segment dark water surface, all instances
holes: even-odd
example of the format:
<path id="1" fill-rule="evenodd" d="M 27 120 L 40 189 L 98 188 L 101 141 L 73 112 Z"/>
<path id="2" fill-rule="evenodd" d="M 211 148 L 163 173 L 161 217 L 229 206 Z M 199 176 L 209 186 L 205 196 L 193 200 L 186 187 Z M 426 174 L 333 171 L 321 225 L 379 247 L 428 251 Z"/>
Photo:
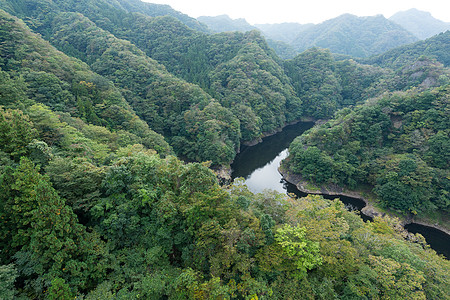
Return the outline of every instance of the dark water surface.
<path id="1" fill-rule="evenodd" d="M 404 226 L 409 232 L 414 233 L 418 233 L 422 234 L 425 238 L 427 242 L 437 253 L 442 254 L 448 259 L 450 258 L 450 237 L 446 234 L 439 230 L 432 227 L 427 226 L 415 223 L 411 223 Z"/>
<path id="2" fill-rule="evenodd" d="M 245 183 L 252 192 L 257 193 L 261 192 L 265 189 L 271 189 L 283 193 L 293 193 L 300 197 L 308 195 L 300 191 L 293 185 L 284 180 L 278 170 L 281 161 L 287 157 L 289 144 L 294 140 L 294 138 L 313 126 L 312 122 L 305 123 L 301 122 L 296 124 L 285 127 L 283 131 L 272 136 L 264 138 L 263 142 L 251 147 L 244 147 L 235 159 L 231 166 L 233 179 L 240 177 L 245 178 Z M 437 253 L 442 254 L 448 258 L 450 257 L 450 236 L 443 232 L 434 228 L 413 223 L 404 226 L 409 232 L 422 234 L 430 245 Z M 335 196 L 323 195 L 324 198 L 331 199 L 339 198 L 348 208 L 360 211 L 365 205 L 364 201 L 360 199 L 344 196 Z M 364 221 L 372 220 L 371 218 L 361 214 Z"/>

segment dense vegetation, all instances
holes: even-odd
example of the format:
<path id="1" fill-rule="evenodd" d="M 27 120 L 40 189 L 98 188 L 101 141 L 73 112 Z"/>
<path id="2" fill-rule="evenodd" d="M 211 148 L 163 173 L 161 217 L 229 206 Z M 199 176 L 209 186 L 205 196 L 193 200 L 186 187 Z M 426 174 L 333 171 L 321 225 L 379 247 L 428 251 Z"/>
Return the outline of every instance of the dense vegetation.
<path id="1" fill-rule="evenodd" d="M 237 31 L 244 32 L 254 29 L 259 29 L 268 40 L 269 44 L 282 59 L 292 59 L 299 53 L 313 47 L 329 48 L 333 53 L 353 57 L 367 57 L 385 52 L 390 49 L 413 42 L 420 38 L 424 39 L 445 31 L 449 25 L 434 18 L 428 13 L 411 10 L 407 12 L 401 12 L 393 16 L 389 20 L 380 15 L 369 17 L 359 17 L 349 14 L 345 14 L 318 24 L 283 23 L 279 24 L 257 24 L 253 26 L 249 24 L 243 19 L 234 20 L 225 15 L 213 17 L 198 17 L 200 21 L 206 24 L 212 31 L 217 32 Z"/>
<path id="2" fill-rule="evenodd" d="M 356 108 L 352 111 L 348 109 L 341 110 L 333 120 L 311 130 L 295 140 L 291 145 L 289 167 L 293 172 L 300 173 L 306 179 L 321 184 L 335 184 L 352 188 L 370 184 L 384 206 L 401 211 L 416 213 L 431 210 L 438 210 L 447 214 L 450 208 L 449 153 L 450 148 L 449 135 L 449 86 L 445 85 L 430 91 L 420 92 L 412 90 L 384 95 Z"/>
<path id="3" fill-rule="evenodd" d="M 448 69 L 435 60 L 423 56 L 394 70 L 360 64 L 352 60 L 335 61 L 329 51 L 314 48 L 289 61 L 281 61 L 258 32 L 207 34 L 200 23 L 165 6 L 146 4 L 136 0 L 32 0 L 0 0 L 0 30 L 0 299 L 297 299 L 449 299 L 449 262 L 432 251 L 421 237 L 406 233 L 395 218 L 384 217 L 365 224 L 356 213 L 347 211 L 340 202 L 312 196 L 297 200 L 271 191 L 254 195 L 240 181 L 222 187 L 211 168 L 229 164 L 242 143 L 254 140 L 302 117 L 329 118 L 338 110 L 337 119 L 311 131 L 292 145 L 294 171 L 303 172 L 302 159 L 317 158 L 320 166 L 309 179 L 355 186 L 368 177 L 385 205 L 401 210 L 448 209 L 448 94 Z M 399 194 L 411 196 L 403 202 L 390 196 Z M 358 107 L 370 96 L 378 99 Z M 325 147 L 335 149 L 332 156 Z"/>
<path id="4" fill-rule="evenodd" d="M 419 41 L 409 45 L 405 45 L 391 50 L 379 55 L 360 61 L 369 64 L 375 64 L 384 67 L 396 69 L 406 65 L 411 64 L 423 55 L 435 59 L 441 63 L 446 67 L 450 67 L 450 31 L 445 32 L 432 37 L 424 41 Z"/>
<path id="5" fill-rule="evenodd" d="M 396 220 L 387 218 L 364 224 L 355 213 L 347 211 L 339 201 L 332 202 L 316 196 L 296 200 L 277 193 L 253 194 L 238 182 L 227 188 L 220 187 L 214 174 L 204 164 L 184 164 L 171 155 L 163 159 L 154 151 L 137 144 L 120 147 L 114 134 L 102 127 L 90 125 L 66 115 L 57 115 L 41 105 L 27 107 L 28 115 L 17 109 L 1 109 L 2 155 L 0 206 L 2 252 L 0 274 L 2 281 L 0 292 L 3 299 L 27 298 L 68 299 L 85 294 L 86 299 L 140 298 L 155 299 L 209 299 L 213 298 L 282 299 L 346 298 L 351 299 L 384 297 L 418 299 L 445 299 L 449 292 L 448 261 L 438 257 L 420 238 L 407 234 Z M 53 127 L 59 135 L 51 147 L 46 142 L 45 132 L 39 132 L 43 124 Z M 90 146 L 90 156 L 73 146 Z"/>
<path id="6" fill-rule="evenodd" d="M 412 87 L 417 87 L 422 90 L 435 86 L 439 86 L 448 81 L 449 71 L 439 63 L 424 56 L 403 65 L 395 70 L 374 66 L 359 64 L 350 59 L 336 61 L 328 50 L 312 48 L 283 63 L 286 74 L 290 77 L 292 85 L 296 93 L 303 103 L 304 114 L 320 119 L 330 118 L 340 108 L 362 103 L 367 99 L 381 94 L 387 91 L 406 90 Z M 436 45 L 430 42 L 430 48 Z"/>
<path id="7" fill-rule="evenodd" d="M 93 70 L 107 77 L 123 90 L 129 104 L 157 132 L 165 135 L 177 154 L 190 160 L 211 160 L 214 165 L 229 164 L 239 148 L 240 140 L 249 141 L 260 138 L 263 134 L 277 130 L 288 122 L 298 119 L 302 113 L 300 103 L 282 69 L 280 60 L 257 32 L 208 35 L 191 29 L 175 19 L 167 16 L 151 18 L 141 14 L 129 13 L 110 6 L 103 10 L 98 10 L 105 4 L 101 1 L 87 1 L 82 5 L 68 1 L 59 6 L 53 2 L 42 0 L 52 13 L 44 13 L 37 7 L 27 6 L 28 22 L 54 45 L 63 51 L 88 63 Z M 187 124 L 186 113 L 199 112 L 214 125 L 207 128 L 199 128 L 195 123 Z M 148 57 L 156 59 L 175 75 L 199 86 L 195 86 L 168 74 L 164 68 Z M 241 73 L 234 72 L 229 74 L 230 68 L 243 68 Z M 136 45 L 131 45 L 110 35 L 111 33 Z M 25 13 L 16 8 L 15 14 L 21 16 Z M 199 145 L 203 143 L 216 144 L 212 147 Z M 184 103 L 174 103 L 174 99 L 183 99 Z M 67 11 L 80 11 L 84 16 Z M 250 83 L 256 87 L 247 90 Z M 272 95 L 277 101 L 269 101 Z"/>

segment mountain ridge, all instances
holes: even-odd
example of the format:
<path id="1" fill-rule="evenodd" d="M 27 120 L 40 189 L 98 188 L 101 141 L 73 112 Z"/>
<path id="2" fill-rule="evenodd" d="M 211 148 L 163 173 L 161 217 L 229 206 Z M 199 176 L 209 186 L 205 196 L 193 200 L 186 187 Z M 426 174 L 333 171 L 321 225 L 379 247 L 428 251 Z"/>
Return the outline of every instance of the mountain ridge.
<path id="1" fill-rule="evenodd" d="M 414 8 L 407 10 L 398 12 L 388 19 L 400 25 L 412 33 L 416 36 L 421 40 L 426 39 L 443 32 L 450 30 L 450 22 L 445 22 L 437 19 L 432 16 L 431 13 L 425 11 L 421 11 Z"/>

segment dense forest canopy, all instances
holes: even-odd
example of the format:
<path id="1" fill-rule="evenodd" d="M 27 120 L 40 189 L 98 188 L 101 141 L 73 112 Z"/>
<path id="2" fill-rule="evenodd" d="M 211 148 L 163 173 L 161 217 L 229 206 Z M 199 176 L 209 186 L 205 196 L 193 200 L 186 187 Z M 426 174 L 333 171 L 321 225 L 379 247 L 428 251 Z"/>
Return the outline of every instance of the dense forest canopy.
<path id="1" fill-rule="evenodd" d="M 397 55 L 396 66 L 380 63 L 362 64 L 351 59 L 336 60 L 330 51 L 314 47 L 289 60 L 281 60 L 258 31 L 211 34 L 201 23 L 168 7 L 134 0 L 37 0 L 0 0 L 0 26 L 0 299 L 233 299 L 449 299 L 449 262 L 431 250 L 422 237 L 405 232 L 399 220 L 385 215 L 365 224 L 356 212 L 348 211 L 341 202 L 310 196 L 298 199 L 271 191 L 253 195 L 240 180 L 220 186 L 215 169 L 229 166 L 242 144 L 252 142 L 304 117 L 330 120 L 308 131 L 291 145 L 288 167 L 311 181 L 356 187 L 360 184 L 371 184 L 383 205 L 396 210 L 418 213 L 449 209 L 449 145 L 448 102 L 450 74 L 442 55 L 448 45 L 445 33 L 425 41 L 430 52 L 423 51 L 423 44 L 411 44 L 411 58 Z"/>
<path id="2" fill-rule="evenodd" d="M 386 52 L 360 61 L 369 64 L 375 64 L 383 67 L 387 67 L 395 69 L 412 63 L 419 58 L 424 55 L 430 58 L 434 58 L 446 67 L 450 67 L 450 31 L 446 31 L 423 41 L 419 41 L 412 44 L 399 47 Z"/>
<path id="3" fill-rule="evenodd" d="M 321 184 L 325 183 L 343 185 L 355 188 L 359 185 L 370 184 L 384 205 L 393 209 L 417 213 L 426 210 L 437 210 L 448 213 L 450 204 L 449 185 L 449 127 L 449 86 L 447 85 L 430 91 L 419 93 L 414 90 L 392 93 L 358 107 L 351 111 L 347 109 L 340 111 L 335 119 L 321 126 L 316 127 L 295 140 L 290 147 L 291 159 L 288 164 L 292 170 L 301 174 L 307 179 Z"/>

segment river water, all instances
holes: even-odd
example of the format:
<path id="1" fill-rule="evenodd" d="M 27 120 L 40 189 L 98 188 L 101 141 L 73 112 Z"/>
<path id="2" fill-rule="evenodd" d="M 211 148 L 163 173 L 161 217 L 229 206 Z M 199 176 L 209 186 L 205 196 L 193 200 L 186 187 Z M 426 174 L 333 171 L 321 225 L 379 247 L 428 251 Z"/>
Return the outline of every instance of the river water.
<path id="1" fill-rule="evenodd" d="M 308 195 L 301 192 L 293 185 L 284 180 L 278 170 L 281 161 L 287 157 L 289 144 L 293 141 L 294 138 L 313 126 L 313 122 L 301 122 L 296 124 L 287 126 L 281 132 L 263 139 L 263 142 L 251 147 L 243 147 L 235 159 L 232 165 L 232 178 L 243 177 L 247 186 L 252 192 L 257 193 L 261 192 L 265 189 L 275 190 L 282 193 L 293 193 L 300 197 Z M 405 226 L 410 232 L 422 234 L 433 249 L 438 253 L 450 258 L 450 236 L 441 231 L 430 227 L 417 224 L 410 224 Z M 354 198 L 343 196 L 339 196 L 340 200 L 350 209 L 354 209 L 360 211 L 365 205 L 364 201 Z M 371 220 L 371 218 L 361 214 L 361 217 L 366 221 Z M 330 199 L 338 198 L 333 196 L 324 195 L 325 198 Z"/>

